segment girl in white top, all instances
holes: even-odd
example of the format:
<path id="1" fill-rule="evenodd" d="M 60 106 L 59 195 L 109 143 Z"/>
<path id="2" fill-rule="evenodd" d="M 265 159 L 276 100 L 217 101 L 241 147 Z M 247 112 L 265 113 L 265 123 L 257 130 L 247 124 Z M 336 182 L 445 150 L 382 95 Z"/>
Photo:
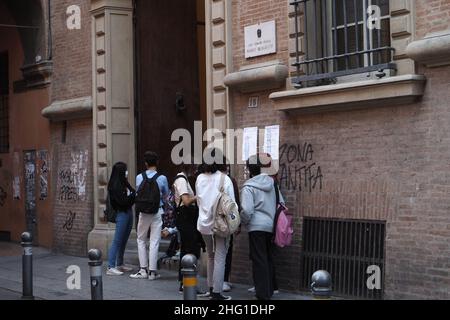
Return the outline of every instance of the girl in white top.
<path id="1" fill-rule="evenodd" d="M 222 296 L 226 257 L 228 250 L 229 242 L 229 238 L 225 238 L 214 236 L 212 230 L 214 222 L 214 205 L 219 194 L 220 182 L 223 173 L 217 170 L 216 165 L 204 165 L 204 169 L 205 173 L 201 174 L 197 179 L 196 184 L 197 202 L 199 209 L 199 216 L 197 226 L 198 230 L 204 235 L 208 257 L 207 272 L 207 280 L 211 296 L 213 300 L 231 300 L 231 297 Z M 230 196 L 234 200 L 235 198 L 233 186 L 231 179 L 225 175 L 224 188 L 224 192 Z"/>
<path id="2" fill-rule="evenodd" d="M 199 175 L 196 181 L 197 203 L 199 207 L 199 217 L 197 227 L 200 232 L 205 235 L 211 235 L 213 234 L 212 230 L 214 221 L 213 207 L 219 193 L 220 181 L 223 174 L 218 170 L 213 173 L 210 172 Z M 227 176 L 225 176 L 224 187 L 224 192 L 230 196 L 234 201 L 235 199 L 234 190 L 232 180 Z"/>

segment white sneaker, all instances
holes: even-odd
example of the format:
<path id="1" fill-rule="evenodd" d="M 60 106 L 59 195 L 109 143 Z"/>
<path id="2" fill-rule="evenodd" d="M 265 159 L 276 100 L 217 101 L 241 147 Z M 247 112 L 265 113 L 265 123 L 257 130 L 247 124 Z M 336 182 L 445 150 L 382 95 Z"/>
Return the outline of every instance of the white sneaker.
<path id="1" fill-rule="evenodd" d="M 123 275 L 123 272 L 120 271 L 116 268 L 108 268 L 107 273 L 106 271 L 106 275 L 113 276 L 119 276 Z"/>
<path id="2" fill-rule="evenodd" d="M 255 293 L 256 292 L 255 287 L 251 287 L 253 288 L 249 288 L 248 291 L 250 293 Z"/>
<path id="3" fill-rule="evenodd" d="M 207 292 L 199 293 L 197 295 L 198 297 L 205 298 L 210 298 L 211 296 L 211 292 L 209 291 L 205 291 Z"/>
<path id="4" fill-rule="evenodd" d="M 231 284 L 227 282 L 224 282 L 223 285 L 223 291 L 226 292 L 230 292 L 231 290 Z"/>
<path id="5" fill-rule="evenodd" d="M 160 278 L 162 276 L 159 274 L 154 273 L 156 272 L 151 272 L 149 276 L 148 275 L 148 280 L 151 280 L 152 281 Z"/>
<path id="6" fill-rule="evenodd" d="M 142 269 L 135 274 L 132 274 L 131 273 L 130 278 L 137 279 L 147 279 L 148 277 L 148 275 L 146 271 Z"/>

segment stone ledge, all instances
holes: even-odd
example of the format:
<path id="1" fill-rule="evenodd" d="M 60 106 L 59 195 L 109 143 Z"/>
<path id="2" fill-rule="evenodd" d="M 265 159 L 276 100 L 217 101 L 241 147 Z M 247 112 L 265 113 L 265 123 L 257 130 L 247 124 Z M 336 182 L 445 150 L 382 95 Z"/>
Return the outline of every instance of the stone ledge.
<path id="1" fill-rule="evenodd" d="M 450 30 L 446 30 L 446 31 L 438 33 L 433 33 L 426 35 L 424 39 L 414 41 L 407 46 L 406 51 L 407 56 L 416 61 L 428 67 L 437 67 L 441 66 L 450 65 Z"/>
<path id="2" fill-rule="evenodd" d="M 92 116 L 93 105 L 91 97 L 83 97 L 74 99 L 62 101 L 56 101 L 42 111 L 42 115 L 52 121 L 62 121 L 78 119 L 87 118 L 93 117 Z"/>
<path id="3" fill-rule="evenodd" d="M 225 85 L 232 89 L 236 89 L 243 93 L 247 93 L 272 89 L 278 88 L 284 85 L 289 71 L 288 67 L 278 61 L 275 61 L 267 63 L 254 65 L 241 68 L 241 70 L 237 72 L 228 74 L 224 79 Z"/>
<path id="4" fill-rule="evenodd" d="M 274 104 L 276 110 L 292 113 L 314 113 L 328 111 L 334 111 L 354 109 L 370 107 L 379 107 L 410 103 L 416 101 L 424 94 L 426 78 L 420 75 L 404 75 L 402 76 L 389 77 L 378 80 L 368 80 L 357 82 L 323 86 L 278 92 L 271 94 L 270 98 Z"/>
<path id="5" fill-rule="evenodd" d="M 29 65 L 26 65 L 21 68 L 23 79 L 14 82 L 14 93 L 20 93 L 32 89 L 39 89 L 47 87 L 51 84 L 51 77 L 53 73 L 53 61 L 42 61 L 37 63 Z"/>

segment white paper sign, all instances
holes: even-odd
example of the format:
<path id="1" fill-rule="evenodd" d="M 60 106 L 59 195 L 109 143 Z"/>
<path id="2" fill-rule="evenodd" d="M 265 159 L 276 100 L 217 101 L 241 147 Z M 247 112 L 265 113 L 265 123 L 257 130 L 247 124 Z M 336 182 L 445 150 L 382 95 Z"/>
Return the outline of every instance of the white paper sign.
<path id="1" fill-rule="evenodd" d="M 251 127 L 249 128 L 244 128 L 243 137 L 242 162 L 243 160 L 244 162 L 248 160 L 250 156 L 255 155 L 257 152 L 257 143 L 258 131 L 258 127 Z"/>
<path id="2" fill-rule="evenodd" d="M 279 139 L 280 141 L 279 135 L 280 127 L 279 125 L 275 125 L 273 126 L 269 126 L 265 128 L 264 152 L 270 154 L 272 159 L 275 160 L 279 160 Z"/>
<path id="3" fill-rule="evenodd" d="M 245 58 L 249 58 L 269 54 L 276 53 L 276 25 L 275 21 L 270 21 L 263 23 L 249 26 L 245 27 Z"/>
<path id="4" fill-rule="evenodd" d="M 20 178 L 18 177 L 14 177 L 13 184 L 13 198 L 17 200 L 18 199 L 20 199 Z"/>

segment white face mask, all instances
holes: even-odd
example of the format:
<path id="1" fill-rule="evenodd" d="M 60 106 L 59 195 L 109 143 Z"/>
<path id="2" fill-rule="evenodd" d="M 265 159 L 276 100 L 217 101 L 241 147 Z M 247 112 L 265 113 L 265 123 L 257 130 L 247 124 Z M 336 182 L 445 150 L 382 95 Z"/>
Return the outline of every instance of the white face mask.
<path id="1" fill-rule="evenodd" d="M 125 177 L 128 178 L 128 171 L 125 172 Z"/>

